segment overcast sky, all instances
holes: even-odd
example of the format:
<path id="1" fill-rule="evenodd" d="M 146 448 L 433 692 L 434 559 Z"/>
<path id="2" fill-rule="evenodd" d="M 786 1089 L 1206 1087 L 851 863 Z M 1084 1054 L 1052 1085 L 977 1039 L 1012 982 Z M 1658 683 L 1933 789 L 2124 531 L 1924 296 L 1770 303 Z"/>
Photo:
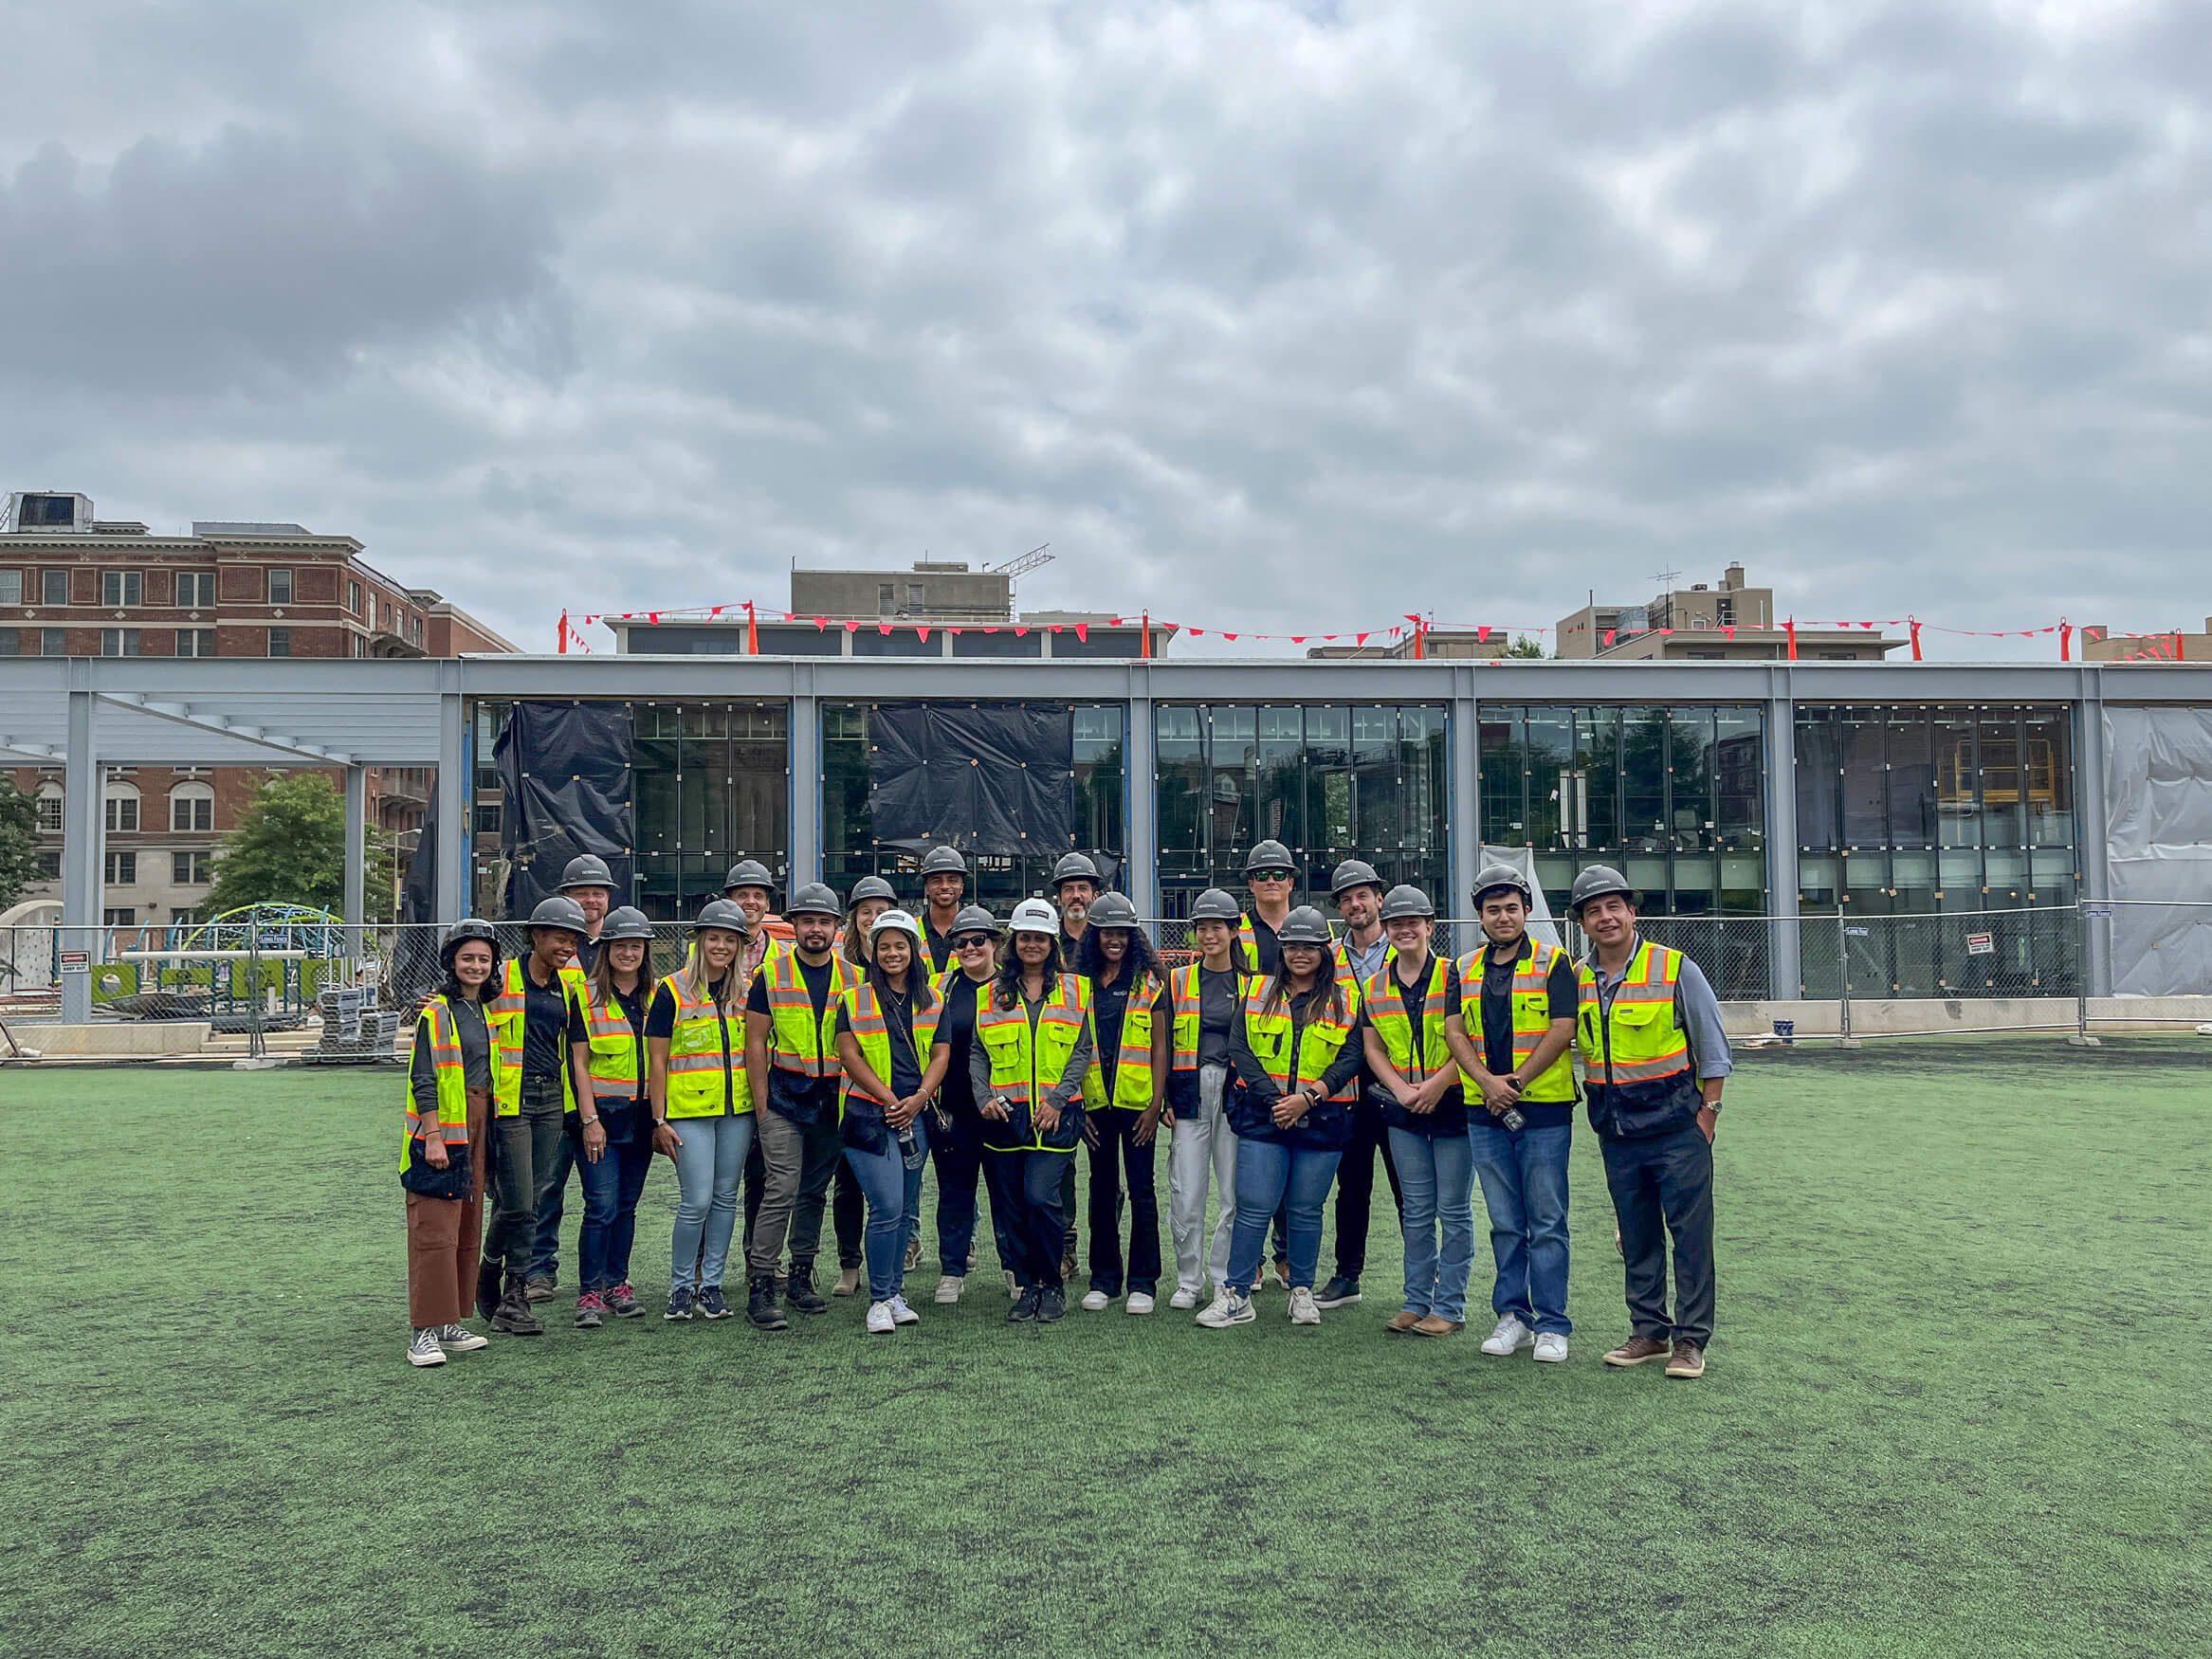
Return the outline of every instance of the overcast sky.
<path id="1" fill-rule="evenodd" d="M 2212 35 L 2202 4 L 1340 4 L 420 5 L 0 3 L 13 64 L 0 121 L 0 488 L 82 489 L 108 517 L 285 519 L 359 538 L 380 569 L 445 592 L 532 649 L 551 647 L 556 613 L 750 599 L 781 607 L 791 565 L 999 559 L 1050 541 L 1058 560 L 1021 585 L 1024 605 L 1130 611 L 1242 631 L 1380 628 L 1415 610 L 1447 622 L 1548 625 L 1585 595 L 1640 601 L 1663 569 L 1706 581 L 1739 557 L 1800 616 L 2194 628 L 2209 611 Z"/>

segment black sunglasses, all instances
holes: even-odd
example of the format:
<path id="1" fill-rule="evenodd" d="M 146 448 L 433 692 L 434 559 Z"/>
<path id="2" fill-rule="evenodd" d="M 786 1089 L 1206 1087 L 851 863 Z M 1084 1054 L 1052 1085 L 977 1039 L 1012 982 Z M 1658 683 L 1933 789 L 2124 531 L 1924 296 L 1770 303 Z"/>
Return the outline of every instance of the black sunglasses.
<path id="1" fill-rule="evenodd" d="M 993 942 L 992 935 L 971 934 L 959 937 L 952 940 L 953 947 L 958 950 L 985 947 Z"/>
<path id="2" fill-rule="evenodd" d="M 1295 880 L 1294 872 L 1287 870 L 1254 871 L 1251 877 L 1251 881 L 1282 882 L 1288 883 Z"/>

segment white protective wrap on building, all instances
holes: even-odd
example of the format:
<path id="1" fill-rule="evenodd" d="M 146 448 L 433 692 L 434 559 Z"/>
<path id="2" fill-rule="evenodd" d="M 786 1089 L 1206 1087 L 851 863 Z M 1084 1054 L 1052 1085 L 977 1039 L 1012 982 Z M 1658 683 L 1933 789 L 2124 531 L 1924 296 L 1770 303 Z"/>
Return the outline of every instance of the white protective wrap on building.
<path id="1" fill-rule="evenodd" d="M 2107 704 L 2105 715 L 2112 991 L 2121 997 L 2212 994 L 2212 709 L 2168 705 L 2123 706 Z"/>

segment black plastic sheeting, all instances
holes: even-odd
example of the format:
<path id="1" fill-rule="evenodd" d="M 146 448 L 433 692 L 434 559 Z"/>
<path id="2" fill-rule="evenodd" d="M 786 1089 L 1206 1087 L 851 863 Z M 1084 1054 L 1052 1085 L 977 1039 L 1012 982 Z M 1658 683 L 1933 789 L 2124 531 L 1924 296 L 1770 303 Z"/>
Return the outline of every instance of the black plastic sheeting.
<path id="1" fill-rule="evenodd" d="M 624 704 L 517 702 L 493 752 L 504 793 L 502 848 L 511 866 L 505 906 L 510 917 L 525 917 L 539 902 L 556 892 L 565 864 L 581 853 L 595 853 L 606 860 L 614 877 L 613 904 L 627 903 L 633 889 L 634 821 L 631 792 L 632 710 Z"/>
<path id="2" fill-rule="evenodd" d="M 1071 707 L 1064 703 L 1015 702 L 951 703 L 877 703 L 869 714 L 869 808 L 876 841 L 915 850 L 938 844 L 989 856 L 1055 855 L 1071 849 L 1075 833 Z"/>

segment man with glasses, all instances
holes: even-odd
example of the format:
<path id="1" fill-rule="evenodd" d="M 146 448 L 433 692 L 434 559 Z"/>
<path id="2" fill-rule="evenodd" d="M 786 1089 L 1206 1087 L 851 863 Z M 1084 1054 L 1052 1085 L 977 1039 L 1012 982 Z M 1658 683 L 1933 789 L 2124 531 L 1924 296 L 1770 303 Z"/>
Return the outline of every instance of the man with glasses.
<path id="1" fill-rule="evenodd" d="M 944 1049 L 948 1060 L 937 1102 L 945 1128 L 932 1127 L 928 1151 L 936 1165 L 938 1194 L 937 1222 L 941 1276 L 934 1299 L 940 1305 L 959 1303 L 972 1261 L 982 1149 L 982 1121 L 974 1098 L 969 1064 L 975 1034 L 979 994 L 985 994 L 996 970 L 996 925 L 988 909 L 971 904 L 957 913 L 948 941 L 959 964 L 936 981 L 941 1010 L 932 1050 Z M 1002 1220 L 995 1207 L 993 1220 L 1001 1264 L 1011 1271 L 1011 1256 Z"/>
<path id="2" fill-rule="evenodd" d="M 1281 958 L 1276 934 L 1289 914 L 1296 885 L 1296 874 L 1289 852 L 1281 842 L 1266 838 L 1252 848 L 1244 868 L 1252 902 L 1252 909 L 1239 918 L 1239 938 L 1253 972 L 1265 977 L 1275 974 Z M 1278 1208 L 1273 1224 L 1273 1256 L 1277 1280 L 1288 1287 L 1289 1276 L 1288 1235 L 1288 1205 Z"/>

